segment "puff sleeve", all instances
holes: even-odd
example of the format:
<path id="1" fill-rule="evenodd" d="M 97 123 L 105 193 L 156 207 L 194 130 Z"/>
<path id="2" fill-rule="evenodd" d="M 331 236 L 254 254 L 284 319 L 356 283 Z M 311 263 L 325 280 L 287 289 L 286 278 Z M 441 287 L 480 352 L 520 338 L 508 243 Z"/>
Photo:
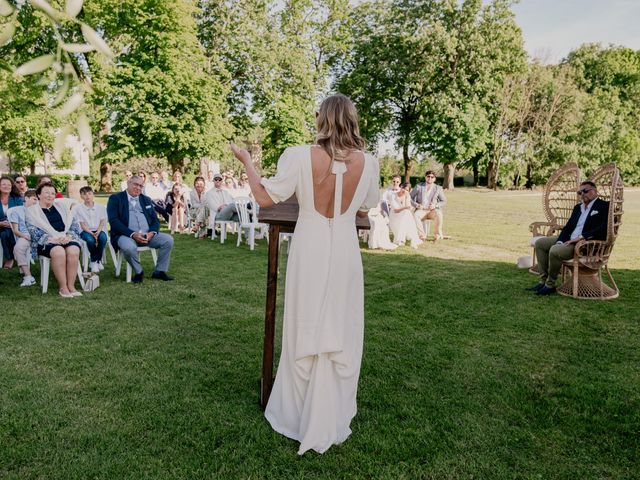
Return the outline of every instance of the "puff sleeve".
<path id="1" fill-rule="evenodd" d="M 377 206 L 380 202 L 379 173 L 379 164 L 377 159 L 369 155 L 368 154 L 365 158 L 370 165 L 369 167 L 371 171 L 369 175 L 369 183 L 367 187 L 367 193 L 363 202 L 360 208 L 361 211 L 366 211 Z"/>
<path id="2" fill-rule="evenodd" d="M 300 157 L 296 153 L 296 148 L 289 147 L 285 150 L 281 156 L 278 162 L 276 175 L 270 178 L 262 178 L 261 183 L 265 188 L 268 194 L 275 203 L 278 203 L 288 199 L 294 194 L 299 179 L 300 167 Z"/>

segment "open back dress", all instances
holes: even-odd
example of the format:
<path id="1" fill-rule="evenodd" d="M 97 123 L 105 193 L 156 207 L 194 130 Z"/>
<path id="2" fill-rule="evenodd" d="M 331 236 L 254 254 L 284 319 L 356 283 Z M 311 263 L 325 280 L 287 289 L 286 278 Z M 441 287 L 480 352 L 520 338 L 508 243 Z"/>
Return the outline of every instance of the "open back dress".
<path id="1" fill-rule="evenodd" d="M 311 153 L 311 146 L 288 147 L 279 160 L 275 177 L 262 179 L 262 184 L 274 202 L 285 201 L 295 192 L 299 203 L 299 214 L 288 258 L 286 278 L 282 349 L 275 381 L 265 412 L 266 418 L 277 432 L 300 442 L 299 455 L 311 449 L 323 454 L 331 445 L 341 443 L 351 434 L 350 423 L 356 412 L 356 395 L 363 348 L 364 310 L 363 270 L 355 221 L 356 211 L 372 209 L 379 201 L 379 165 L 375 158 L 364 154 L 364 166 L 352 199 L 346 210 L 342 205 L 342 176 L 348 170 L 343 162 L 333 160 L 331 173 L 335 178 L 333 219 L 320 214 L 315 208 Z"/>

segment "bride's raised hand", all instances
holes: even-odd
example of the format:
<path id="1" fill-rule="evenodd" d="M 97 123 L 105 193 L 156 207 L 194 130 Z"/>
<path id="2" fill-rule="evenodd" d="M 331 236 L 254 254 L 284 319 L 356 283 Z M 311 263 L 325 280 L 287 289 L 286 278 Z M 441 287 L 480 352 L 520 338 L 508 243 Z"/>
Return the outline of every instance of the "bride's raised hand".
<path id="1" fill-rule="evenodd" d="M 244 165 L 250 164 L 252 163 L 250 154 L 247 150 L 239 148 L 238 146 L 233 143 L 230 143 L 230 147 L 235 157 Z"/>

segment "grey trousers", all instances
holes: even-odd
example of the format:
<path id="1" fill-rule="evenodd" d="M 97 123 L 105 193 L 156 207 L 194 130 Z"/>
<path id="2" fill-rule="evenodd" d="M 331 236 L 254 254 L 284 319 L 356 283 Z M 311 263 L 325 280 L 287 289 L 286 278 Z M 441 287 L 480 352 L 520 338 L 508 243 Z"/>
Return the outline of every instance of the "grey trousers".
<path id="1" fill-rule="evenodd" d="M 215 214 L 215 220 L 229 220 L 238 221 L 238 215 L 235 203 L 231 203 Z"/>
<path id="2" fill-rule="evenodd" d="M 558 236 L 539 238 L 535 244 L 536 255 L 540 277 L 540 283 L 544 283 L 550 287 L 555 287 L 556 281 L 563 261 L 573 258 L 575 244 L 566 245 L 564 244 L 555 244 L 558 240 Z"/>
<path id="3" fill-rule="evenodd" d="M 174 241 L 172 236 L 164 233 L 157 233 L 147 245 L 149 247 L 158 249 L 158 261 L 155 270 L 159 272 L 167 272 L 169 267 L 170 260 L 170 256 L 173 246 Z M 118 247 L 121 249 L 125 259 L 132 267 L 137 275 L 143 271 L 137 250 L 138 244 L 131 238 L 121 235 L 118 239 Z"/>

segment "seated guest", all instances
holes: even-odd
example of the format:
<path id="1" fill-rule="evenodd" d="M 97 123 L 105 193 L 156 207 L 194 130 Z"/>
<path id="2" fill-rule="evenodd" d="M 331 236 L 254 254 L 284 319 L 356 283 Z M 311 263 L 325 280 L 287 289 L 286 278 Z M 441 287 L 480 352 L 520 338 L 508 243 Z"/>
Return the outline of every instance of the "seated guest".
<path id="1" fill-rule="evenodd" d="M 75 217 L 79 224 L 82 231 L 81 238 L 86 242 L 90 255 L 90 264 L 91 272 L 97 273 L 105 268 L 102 264 L 103 253 L 106 246 L 107 238 L 106 228 L 107 216 L 105 206 L 94 203 L 94 193 L 91 187 L 85 186 L 80 189 L 80 193 L 83 203 L 76 206 L 74 210 Z"/>
<path id="2" fill-rule="evenodd" d="M 37 185 L 38 186 L 43 185 L 41 184 L 49 183 L 53 184 L 52 178 L 46 175 L 44 175 L 39 178 Z M 63 194 L 56 189 L 56 199 L 60 198 L 64 198 Z"/>
<path id="3" fill-rule="evenodd" d="M 145 195 L 152 199 L 155 211 L 161 215 L 168 224 L 169 221 L 169 214 L 166 209 L 165 200 L 166 194 L 168 193 L 160 181 L 160 175 L 156 172 L 152 172 L 150 182 L 146 184 L 144 191 Z"/>
<path id="4" fill-rule="evenodd" d="M 173 186 L 173 181 L 169 180 L 169 176 L 166 170 L 161 170 L 160 173 L 160 182 L 166 192 L 169 192 Z"/>
<path id="5" fill-rule="evenodd" d="M 369 210 L 368 215 L 370 223 L 370 228 L 368 240 L 368 245 L 370 249 L 395 250 L 398 246 L 390 241 L 389 223 L 389 219 L 383 215 L 380 204 L 377 206 Z"/>
<path id="6" fill-rule="evenodd" d="M 142 193 L 144 186 L 141 176 L 133 176 L 129 179 L 127 191 L 110 195 L 107 207 L 107 212 L 111 230 L 111 243 L 116 251 L 121 249 L 126 260 L 132 267 L 135 273 L 132 282 L 137 283 L 143 282 L 144 274 L 137 249 L 138 246 L 147 246 L 158 249 L 158 261 L 152 278 L 168 281 L 174 279 L 166 274 L 169 267 L 171 251 L 173 247 L 173 239 L 170 235 L 159 232 L 160 224 L 153 208 L 153 201 Z"/>
<path id="7" fill-rule="evenodd" d="M 390 206 L 390 227 L 394 236 L 394 244 L 401 245 L 409 240 L 412 248 L 417 248 L 422 242 L 419 237 L 418 231 L 413 216 L 410 198 L 408 190 L 410 186 L 408 183 L 400 184 L 400 189 L 392 195 Z"/>
<path id="8" fill-rule="evenodd" d="M 206 184 L 204 178 L 199 176 L 194 179 L 194 188 L 190 193 L 190 204 L 189 213 L 193 226 L 194 231 L 198 238 L 203 238 L 206 236 L 210 212 L 206 200 L 206 192 L 205 194 Z"/>
<path id="9" fill-rule="evenodd" d="M 80 251 L 80 228 L 71 211 L 66 204 L 60 204 L 54 203 L 56 196 L 56 187 L 51 183 L 39 184 L 36 190 L 39 202 L 26 209 L 26 221 L 31 239 L 32 252 L 51 259 L 51 267 L 58 283 L 60 296 L 67 298 L 83 295 L 75 289 L 75 282 L 78 270 Z"/>
<path id="10" fill-rule="evenodd" d="M 227 189 L 223 188 L 223 178 L 221 174 L 214 174 L 214 188 L 207 192 L 205 198 L 212 217 L 210 224 L 213 225 L 214 221 L 219 220 L 231 220 L 236 221 L 238 220 L 238 216 L 234 201 Z"/>
<path id="11" fill-rule="evenodd" d="M 414 214 L 415 222 L 421 239 L 425 239 L 426 235 L 423 223 L 424 220 L 433 220 L 436 234 L 434 239 L 438 240 L 443 238 L 443 209 L 446 204 L 446 198 L 442 189 L 439 185 L 435 184 L 436 176 L 434 171 L 428 170 L 425 174 L 425 181 L 418 184 L 414 187 L 410 194 L 415 208 Z"/>
<path id="12" fill-rule="evenodd" d="M 14 256 L 16 260 L 23 278 L 20 287 L 31 286 L 37 282 L 30 272 L 31 250 L 31 240 L 26 222 L 26 208 L 30 207 L 38 202 L 37 196 L 35 190 L 29 190 L 25 193 L 24 200 L 24 205 L 14 207 L 9 214 L 8 218 L 11 223 L 16 242 L 14 249 Z"/>
<path id="13" fill-rule="evenodd" d="M 126 170 L 125 173 L 125 180 L 122 181 L 120 185 L 120 191 L 124 191 L 127 189 L 127 185 L 128 179 L 132 176 L 132 172 L 130 170 Z"/>
<path id="14" fill-rule="evenodd" d="M 186 196 L 190 193 L 190 189 L 184 184 L 182 175 L 180 171 L 175 171 L 172 178 L 174 183 L 176 183 L 180 185 L 181 190 L 182 194 Z"/>
<path id="15" fill-rule="evenodd" d="M 213 188 L 214 186 L 214 176 L 215 174 L 213 170 L 208 170 L 207 177 L 207 179 L 205 183 L 205 192 L 207 192 Z"/>
<path id="16" fill-rule="evenodd" d="M 14 182 L 19 193 L 22 199 L 23 197 L 23 200 L 28 189 L 27 181 L 25 176 L 20 174 L 19 174 L 14 177 Z"/>
<path id="17" fill-rule="evenodd" d="M 595 182 L 585 181 L 580 184 L 578 192 L 582 201 L 574 207 L 572 214 L 559 236 L 554 236 L 539 238 L 535 244 L 535 249 L 540 277 L 539 283 L 527 290 L 533 291 L 539 295 L 549 295 L 555 293 L 556 289 L 555 284 L 563 262 L 573 258 L 575 246 L 580 240 L 606 240 L 609 208 L 609 202 L 599 199 Z"/>
<path id="18" fill-rule="evenodd" d="M 168 192 L 165 198 L 166 212 L 171 215 L 170 222 L 170 233 L 173 235 L 177 229 L 181 234 L 184 230 L 184 216 L 186 207 L 186 203 L 179 184 L 174 184 L 170 192 Z"/>
<path id="19" fill-rule="evenodd" d="M 391 184 L 383 193 L 382 196 L 382 201 L 386 202 L 388 206 L 390 205 L 393 197 L 400 189 L 401 179 L 400 175 L 392 175 Z"/>
<path id="20" fill-rule="evenodd" d="M 11 224 L 7 217 L 7 210 L 15 206 L 23 205 L 23 200 L 20 195 L 19 191 L 11 178 L 3 175 L 0 179 L 0 242 L 2 246 L 4 262 L 3 268 L 8 269 L 12 268 L 14 263 L 14 248 L 16 243 Z"/>

